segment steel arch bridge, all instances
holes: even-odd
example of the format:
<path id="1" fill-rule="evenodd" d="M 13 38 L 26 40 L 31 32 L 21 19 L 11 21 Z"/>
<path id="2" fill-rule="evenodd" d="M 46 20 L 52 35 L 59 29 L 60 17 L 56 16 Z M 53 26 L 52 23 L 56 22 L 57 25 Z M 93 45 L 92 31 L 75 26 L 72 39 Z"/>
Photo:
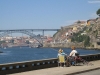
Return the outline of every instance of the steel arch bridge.
<path id="1" fill-rule="evenodd" d="M 0 37 L 3 37 L 8 34 L 15 33 L 22 33 L 30 36 L 39 42 L 40 45 L 43 45 L 43 42 L 40 36 L 37 36 L 30 31 L 26 30 L 7 30 L 0 32 Z"/>
<path id="2" fill-rule="evenodd" d="M 44 35 L 44 31 L 59 31 L 61 29 L 14 29 L 12 30 L 0 30 L 0 37 L 2 37 L 8 34 L 15 33 L 22 33 L 30 36 L 39 42 L 40 45 L 43 46 L 43 41 L 41 37 L 39 36 L 35 36 L 37 35 L 33 34 L 33 31 L 42 31 L 43 33 L 43 37 Z"/>

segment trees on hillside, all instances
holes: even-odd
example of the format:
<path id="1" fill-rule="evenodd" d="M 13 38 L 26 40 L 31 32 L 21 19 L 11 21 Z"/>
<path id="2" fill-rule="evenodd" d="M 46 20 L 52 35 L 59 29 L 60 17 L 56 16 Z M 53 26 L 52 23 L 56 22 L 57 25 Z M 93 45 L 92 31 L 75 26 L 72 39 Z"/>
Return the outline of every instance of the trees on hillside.
<path id="1" fill-rule="evenodd" d="M 87 29 L 86 26 L 84 30 L 83 28 L 83 31 L 79 31 L 78 33 L 73 33 L 73 37 L 71 39 L 72 42 L 79 42 L 77 43 L 81 42 L 84 42 L 84 47 L 89 47 L 90 45 L 90 39 L 89 35 L 81 35 L 81 33 Z M 90 28 L 90 30 L 91 30 L 91 29 Z"/>
<path id="2" fill-rule="evenodd" d="M 86 36 L 84 42 L 84 47 L 90 46 L 90 37 L 88 36 Z"/>
<path id="3" fill-rule="evenodd" d="M 100 8 L 99 8 L 96 13 L 99 17 L 100 15 Z"/>

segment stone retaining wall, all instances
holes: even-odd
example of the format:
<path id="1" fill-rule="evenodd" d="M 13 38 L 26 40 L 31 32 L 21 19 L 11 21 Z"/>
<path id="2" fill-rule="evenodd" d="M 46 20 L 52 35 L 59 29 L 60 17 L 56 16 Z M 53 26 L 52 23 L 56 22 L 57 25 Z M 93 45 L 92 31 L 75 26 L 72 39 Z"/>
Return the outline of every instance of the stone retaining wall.
<path id="1" fill-rule="evenodd" d="M 32 61 L 20 62 L 12 63 L 4 64 L 0 64 L 0 75 L 2 75 L 14 73 L 22 72 L 34 70 L 40 69 L 53 67 L 57 67 L 58 66 L 58 62 L 57 58 L 53 58 L 51 59 L 37 60 Z M 96 60 L 100 60 L 100 54 L 93 54 L 89 55 L 81 55 L 81 56 L 84 60 L 91 61 Z"/>

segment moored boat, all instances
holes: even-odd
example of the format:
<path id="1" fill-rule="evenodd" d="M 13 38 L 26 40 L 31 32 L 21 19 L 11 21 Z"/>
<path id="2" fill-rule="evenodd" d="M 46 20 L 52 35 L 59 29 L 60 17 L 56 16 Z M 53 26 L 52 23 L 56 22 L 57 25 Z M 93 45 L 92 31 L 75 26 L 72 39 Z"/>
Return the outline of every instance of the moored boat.
<path id="1" fill-rule="evenodd" d="M 3 53 L 1 50 L 0 53 Z"/>

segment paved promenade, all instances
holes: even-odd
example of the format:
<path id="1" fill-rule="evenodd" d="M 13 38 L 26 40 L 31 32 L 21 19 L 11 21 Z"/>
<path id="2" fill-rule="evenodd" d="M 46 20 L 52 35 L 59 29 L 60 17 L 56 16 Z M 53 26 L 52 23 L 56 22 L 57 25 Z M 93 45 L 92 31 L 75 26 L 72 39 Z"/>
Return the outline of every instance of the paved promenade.
<path id="1" fill-rule="evenodd" d="M 12 74 L 7 74 L 10 75 L 74 75 L 72 74 L 85 71 L 89 71 L 94 70 L 99 68 L 100 70 L 100 60 L 96 60 L 98 61 L 91 61 L 92 64 L 95 64 L 91 66 L 91 65 L 86 66 L 88 65 L 78 66 L 64 67 L 65 68 L 59 67 L 49 68 L 37 70 L 30 71 L 18 73 Z"/>

